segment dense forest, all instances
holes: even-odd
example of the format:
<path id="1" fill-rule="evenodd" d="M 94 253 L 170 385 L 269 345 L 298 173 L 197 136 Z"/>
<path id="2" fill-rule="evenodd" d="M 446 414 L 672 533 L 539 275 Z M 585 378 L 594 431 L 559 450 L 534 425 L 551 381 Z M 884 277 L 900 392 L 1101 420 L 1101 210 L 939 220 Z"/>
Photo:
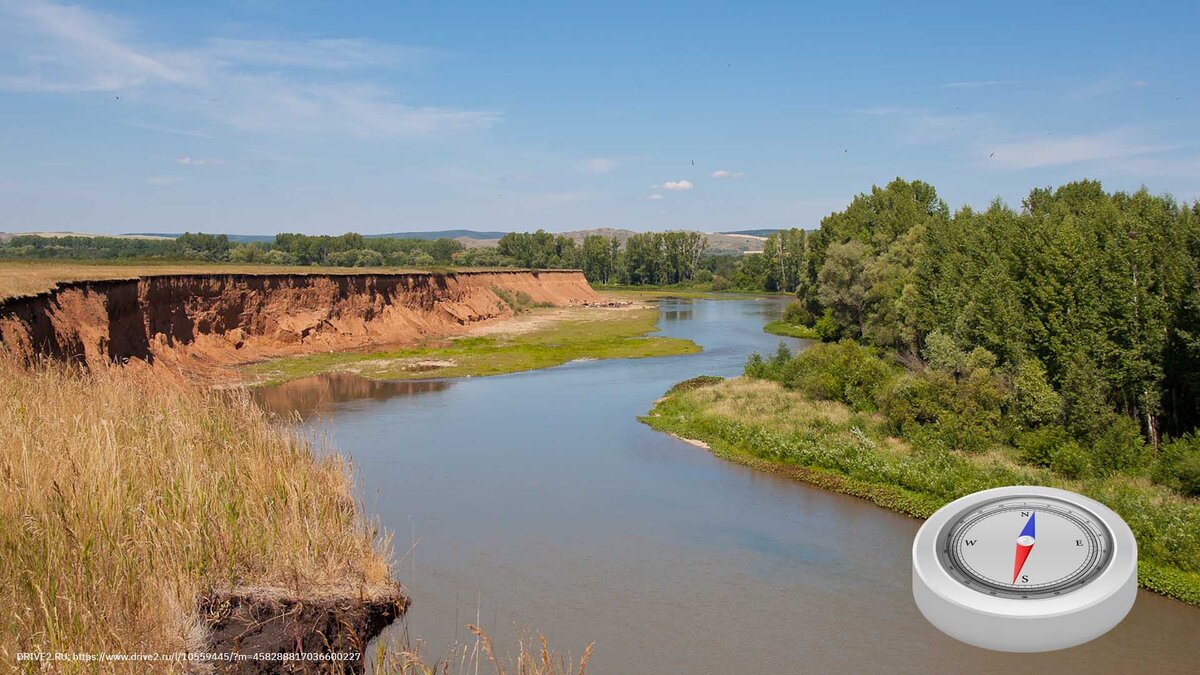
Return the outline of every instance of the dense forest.
<path id="1" fill-rule="evenodd" d="M 788 314 L 794 322 L 811 324 L 826 341 L 844 340 L 839 346 L 752 363 L 748 372 L 886 415 L 897 433 L 917 434 L 954 448 L 983 450 L 995 442 L 1016 443 L 1025 459 L 1077 477 L 1115 472 L 1143 475 L 1200 495 L 1200 441 L 1193 432 L 1200 419 L 1200 207 L 1145 192 L 1108 194 L 1093 180 L 1033 191 L 1018 212 L 997 201 L 981 212 L 967 207 L 952 214 L 929 184 L 899 180 L 856 197 L 847 209 L 824 218 L 817 232 L 790 231 L 773 238 L 762 257 L 770 270 L 767 285 L 795 292 L 800 300 Z"/>

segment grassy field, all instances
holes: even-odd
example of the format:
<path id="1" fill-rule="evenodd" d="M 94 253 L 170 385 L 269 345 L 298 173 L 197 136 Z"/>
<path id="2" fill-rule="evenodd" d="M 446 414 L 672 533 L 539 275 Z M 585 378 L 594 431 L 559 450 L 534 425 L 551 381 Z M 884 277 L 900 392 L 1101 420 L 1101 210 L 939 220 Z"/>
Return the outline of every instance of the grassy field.
<path id="1" fill-rule="evenodd" d="M 307 442 L 274 423 L 241 392 L 204 391 L 145 370 L 123 369 L 83 375 L 58 366 L 26 369 L 0 361 L 0 621 L 0 665 L 13 666 L 16 652 L 173 652 L 203 647 L 203 630 L 195 607 L 199 593 L 226 588 L 270 588 L 299 595 L 339 592 L 368 595 L 390 582 L 389 545 L 358 512 L 348 465 L 335 454 L 315 455 Z"/>
<path id="2" fill-rule="evenodd" d="M 522 331 L 519 319 L 511 332 L 465 337 L 424 346 L 372 352 L 334 352 L 274 360 L 249 367 L 248 372 L 263 384 L 272 384 L 319 373 L 335 371 L 354 372 L 374 379 L 420 379 L 434 377 L 486 376 L 551 367 L 579 359 L 642 358 L 697 353 L 702 349 L 690 340 L 646 335 L 657 330 L 658 310 L 653 308 L 611 309 L 587 308 L 535 309 L 524 318 L 532 329 Z"/>
<path id="3" fill-rule="evenodd" d="M 868 499 L 884 507 L 922 518 L 954 499 L 979 490 L 1008 485 L 1046 485 L 1075 491 L 1097 499 L 1117 511 L 1131 525 L 1139 544 L 1139 580 L 1143 586 L 1194 605 L 1200 605 L 1200 503 L 1145 480 L 1119 476 L 1078 481 L 1065 479 L 1046 469 L 1020 464 L 1015 457 L 999 451 L 977 454 L 919 449 L 886 434 L 882 418 L 875 413 L 858 413 L 841 403 L 811 400 L 772 381 L 743 378 L 721 381 L 699 378 L 674 388 L 641 420 L 656 429 L 707 443 L 715 455 L 760 469 L 778 473 L 828 489 Z"/>
<path id="4" fill-rule="evenodd" d="M 763 328 L 764 332 L 771 334 L 796 338 L 817 340 L 821 338 L 814 329 L 808 327 L 796 325 L 781 320 L 777 320 L 765 324 Z"/>

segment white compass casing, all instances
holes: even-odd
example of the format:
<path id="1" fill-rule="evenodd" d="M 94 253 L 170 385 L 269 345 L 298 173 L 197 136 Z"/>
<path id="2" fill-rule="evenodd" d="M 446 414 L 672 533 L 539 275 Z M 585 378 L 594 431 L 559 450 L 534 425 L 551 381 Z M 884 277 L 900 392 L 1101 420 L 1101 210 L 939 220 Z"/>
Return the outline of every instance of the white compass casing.
<path id="1" fill-rule="evenodd" d="M 1132 608 L 1137 592 L 1137 545 L 1130 528 L 1115 512 L 1094 500 L 1065 490 L 1033 486 L 1014 486 L 977 492 L 949 503 L 931 516 L 917 533 L 913 546 L 913 596 L 920 611 L 937 629 L 958 640 L 979 647 L 1008 652 L 1041 652 L 1072 647 L 1099 637 L 1118 624 Z M 1010 527 L 1016 517 L 1028 516 L 1023 511 L 1044 513 L 1042 529 L 1051 533 L 1027 555 L 1043 554 L 1038 562 L 1060 578 L 1041 584 L 1020 585 L 1014 569 L 1012 585 L 999 578 L 998 569 L 1013 569 L 1013 545 L 1032 541 Z M 995 551 L 1008 553 L 987 570 L 977 570 L 961 552 L 964 532 L 988 532 L 987 519 L 1005 517 L 1001 531 L 1012 531 L 1006 542 L 986 541 L 970 556 L 988 556 L 986 545 Z M 1068 535 L 1073 538 L 1055 549 L 1053 539 Z M 1079 545 L 1078 554 L 1062 547 Z"/>

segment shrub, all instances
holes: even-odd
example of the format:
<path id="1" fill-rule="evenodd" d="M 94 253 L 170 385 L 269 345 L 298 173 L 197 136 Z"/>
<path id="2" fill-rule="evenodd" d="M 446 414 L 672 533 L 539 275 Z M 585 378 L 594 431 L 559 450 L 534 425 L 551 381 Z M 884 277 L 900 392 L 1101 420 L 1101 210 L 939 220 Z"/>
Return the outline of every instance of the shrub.
<path id="1" fill-rule="evenodd" d="M 808 325 L 812 323 L 814 318 L 811 312 L 806 308 L 804 304 L 798 301 L 793 301 L 788 304 L 783 313 L 782 319 L 786 322 L 795 325 Z"/>
<path id="2" fill-rule="evenodd" d="M 1058 421 L 1062 415 L 1063 399 L 1048 382 L 1045 369 L 1041 362 L 1035 359 L 1027 359 L 1020 363 L 1013 378 L 1014 400 L 1014 411 L 1017 422 L 1027 428 Z"/>
<path id="3" fill-rule="evenodd" d="M 292 265 L 296 264 L 296 260 L 294 256 L 282 250 L 272 250 L 266 254 L 265 261 L 270 264 L 277 265 Z"/>
<path id="4" fill-rule="evenodd" d="M 382 254 L 372 250 L 365 249 L 355 251 L 354 265 L 360 267 L 375 267 L 382 266 L 384 262 Z"/>
<path id="5" fill-rule="evenodd" d="M 712 280 L 712 291 L 722 291 L 729 290 L 733 284 L 725 277 L 718 275 L 713 275 Z"/>
<path id="6" fill-rule="evenodd" d="M 702 375 L 678 383 L 674 385 L 667 391 L 667 395 L 680 392 L 693 390 L 715 385 L 724 381 L 724 378 L 718 376 Z"/>
<path id="7" fill-rule="evenodd" d="M 1059 426 L 1047 426 L 1017 435 L 1016 444 L 1023 462 L 1045 467 L 1051 466 L 1052 458 L 1058 448 L 1063 445 L 1074 442 L 1069 433 L 1063 428 Z"/>
<path id="8" fill-rule="evenodd" d="M 832 309 L 826 308 L 821 318 L 817 319 L 813 327 L 822 340 L 827 342 L 835 340 L 839 337 L 841 330 L 833 314 Z"/>
<path id="9" fill-rule="evenodd" d="M 1061 475 L 1070 478 L 1080 478 L 1091 472 L 1091 456 L 1068 432 L 1065 428 L 1057 425 L 1050 425 L 1020 434 L 1016 440 L 1021 460 L 1027 463 L 1050 468 Z"/>
<path id="10" fill-rule="evenodd" d="M 706 269 L 702 269 L 695 273 L 694 278 L 695 281 L 701 283 L 712 283 L 714 276 L 712 272 Z"/>
<path id="11" fill-rule="evenodd" d="M 968 376 L 957 382 L 949 371 L 929 369 L 924 371 L 907 373 L 879 392 L 878 403 L 893 433 L 912 434 L 915 425 L 932 425 L 930 433 L 936 433 L 945 447 L 971 452 L 980 451 L 1000 438 L 1003 420 L 1002 410 L 1006 397 L 1002 379 L 981 366 L 989 361 L 980 355 L 980 367 L 970 371 Z"/>
<path id="12" fill-rule="evenodd" d="M 1103 475 L 1119 472 L 1139 473 L 1148 466 L 1150 458 L 1150 450 L 1142 437 L 1138 424 L 1130 418 L 1113 413 L 1107 413 L 1102 429 L 1097 435 L 1091 451 L 1093 467 Z"/>
<path id="13" fill-rule="evenodd" d="M 1072 440 L 1055 448 L 1052 452 L 1050 460 L 1050 468 L 1064 477 L 1075 479 L 1085 477 L 1091 473 L 1092 462 L 1089 453 L 1076 442 Z"/>
<path id="14" fill-rule="evenodd" d="M 251 244 L 241 244 L 231 249 L 229 256 L 229 262 L 246 263 L 262 262 L 266 256 L 262 248 Z"/>
<path id="15" fill-rule="evenodd" d="M 803 351 L 783 367 L 781 382 L 787 387 L 801 391 L 816 398 L 843 402 L 860 411 L 876 409 L 876 394 L 883 385 L 895 376 L 894 368 L 873 354 L 870 350 L 851 340 L 844 340 L 838 343 L 815 345 Z"/>
<path id="16" fill-rule="evenodd" d="M 1170 439 L 1163 443 L 1159 450 L 1159 460 L 1154 473 L 1154 480 L 1174 488 L 1190 496 L 1200 496 L 1200 434 L 1193 432 L 1176 439 Z"/>
<path id="17" fill-rule="evenodd" d="M 926 337 L 924 353 L 925 358 L 931 368 L 954 375 L 960 374 L 966 367 L 967 354 L 959 348 L 951 337 L 939 331 L 935 330 Z"/>
<path id="18" fill-rule="evenodd" d="M 912 430 L 913 425 L 930 424 L 936 422 L 942 412 L 950 407 L 948 394 L 953 384 L 949 376 L 943 373 L 921 373 L 909 372 L 895 379 L 879 392 L 877 403 L 880 410 L 884 415 L 892 432 L 904 434 Z"/>

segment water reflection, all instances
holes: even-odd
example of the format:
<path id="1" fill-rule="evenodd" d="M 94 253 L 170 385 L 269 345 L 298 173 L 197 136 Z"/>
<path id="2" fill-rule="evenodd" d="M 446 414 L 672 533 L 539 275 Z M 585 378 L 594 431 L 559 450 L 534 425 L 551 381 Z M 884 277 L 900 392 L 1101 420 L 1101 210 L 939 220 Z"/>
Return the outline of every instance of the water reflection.
<path id="1" fill-rule="evenodd" d="M 689 301 L 676 298 L 664 298 L 659 301 L 660 313 L 660 320 L 666 322 L 689 320 L 693 319 L 693 304 Z"/>
<path id="2" fill-rule="evenodd" d="M 291 381 L 274 387 L 258 388 L 253 391 L 254 398 L 264 409 L 281 416 L 297 415 L 302 419 L 308 419 L 315 415 L 329 411 L 339 403 L 367 399 L 382 401 L 398 397 L 411 397 L 446 390 L 454 384 L 449 380 L 429 380 L 409 381 L 375 380 L 351 373 L 338 372 L 321 374 Z"/>

